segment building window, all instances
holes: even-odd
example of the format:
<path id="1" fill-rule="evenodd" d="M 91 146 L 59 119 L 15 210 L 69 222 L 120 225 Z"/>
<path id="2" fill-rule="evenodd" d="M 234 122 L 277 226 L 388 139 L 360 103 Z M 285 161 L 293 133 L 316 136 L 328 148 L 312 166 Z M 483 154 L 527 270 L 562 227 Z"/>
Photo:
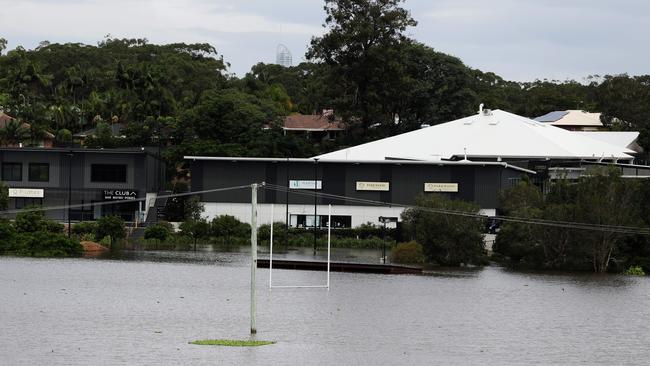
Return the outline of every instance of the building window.
<path id="1" fill-rule="evenodd" d="M 36 182 L 49 182 L 49 164 L 45 163 L 29 163 L 29 181 Z"/>
<path id="2" fill-rule="evenodd" d="M 127 183 L 127 165 L 109 164 L 91 164 L 91 182 Z"/>
<path id="3" fill-rule="evenodd" d="M 22 163 L 2 163 L 2 180 L 7 181 L 22 181 Z"/>
<path id="4" fill-rule="evenodd" d="M 22 209 L 27 207 L 38 206 L 42 206 L 42 203 L 43 199 L 41 198 L 15 198 L 15 208 L 18 209 Z"/>
<path id="5" fill-rule="evenodd" d="M 290 220 L 290 226 L 300 228 L 314 228 L 314 215 L 291 215 Z M 332 215 L 332 228 L 351 228 L 351 216 L 337 215 Z M 317 215 L 317 227 L 326 228 L 328 225 L 328 215 Z"/>

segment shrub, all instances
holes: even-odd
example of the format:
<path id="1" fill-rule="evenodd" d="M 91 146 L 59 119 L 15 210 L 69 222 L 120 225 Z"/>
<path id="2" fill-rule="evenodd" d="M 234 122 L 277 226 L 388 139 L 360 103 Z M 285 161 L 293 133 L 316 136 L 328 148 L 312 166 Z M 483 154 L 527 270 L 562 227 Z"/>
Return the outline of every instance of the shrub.
<path id="1" fill-rule="evenodd" d="M 94 233 L 84 233 L 80 235 L 80 241 L 87 241 L 94 242 L 96 239 Z"/>
<path id="2" fill-rule="evenodd" d="M 443 195 L 433 194 L 431 195 L 421 195 L 415 199 L 418 207 L 407 209 L 402 215 L 405 224 L 409 227 L 412 237 L 422 245 L 424 253 L 428 261 L 435 262 L 442 265 L 457 266 L 464 264 L 484 264 L 486 260 L 482 233 L 484 226 L 482 220 L 469 216 L 450 216 L 435 211 L 438 210 L 463 212 L 469 215 L 478 215 L 479 209 L 478 204 L 457 200 L 453 200 Z"/>
<path id="3" fill-rule="evenodd" d="M 198 220 L 189 220 L 181 223 L 179 228 L 181 236 L 192 238 L 195 245 L 198 239 L 204 239 L 209 237 L 211 227 L 209 223 L 202 219 Z"/>
<path id="4" fill-rule="evenodd" d="M 96 238 L 104 239 L 105 237 L 109 236 L 113 239 L 122 239 L 126 237 L 125 225 L 124 220 L 117 216 L 104 216 L 97 221 Z"/>
<path id="5" fill-rule="evenodd" d="M 419 264 L 423 263 L 425 259 L 422 245 L 414 241 L 404 243 L 400 243 L 392 250 L 391 255 L 391 261 L 397 263 L 415 264 Z"/>
<path id="6" fill-rule="evenodd" d="M 98 227 L 97 223 L 92 221 L 87 221 L 89 222 L 81 222 L 76 224 L 72 226 L 72 233 L 73 233 L 79 236 L 83 236 L 85 234 L 91 234 L 94 236 L 96 232 Z"/>
<path id="7" fill-rule="evenodd" d="M 22 233 L 35 232 L 43 229 L 45 218 L 44 211 L 33 208 L 26 208 L 25 210 L 20 212 L 16 215 L 15 222 L 15 227 L 17 232 Z"/>
<path id="8" fill-rule="evenodd" d="M 99 244 L 103 245 L 105 247 L 111 247 L 113 241 L 111 236 L 109 235 L 108 235 L 104 237 L 99 241 Z"/>
<path id="9" fill-rule="evenodd" d="M 7 219 L 0 219 L 0 254 L 11 251 L 13 250 L 15 242 L 16 230 Z"/>
<path id="10" fill-rule="evenodd" d="M 233 216 L 227 215 L 222 215 L 213 219 L 211 223 L 211 236 L 224 238 L 229 243 L 233 237 L 238 238 L 242 238 L 247 237 L 250 233 L 250 225 L 243 223 Z"/>
<path id="11" fill-rule="evenodd" d="M 156 239 L 161 241 L 165 241 L 172 233 L 172 229 L 170 224 L 165 222 L 161 222 L 148 227 L 145 229 L 144 236 L 145 239 Z"/>
<path id="12" fill-rule="evenodd" d="M 83 249 L 78 240 L 71 239 L 62 234 L 54 234 L 42 231 L 25 233 L 19 233 L 16 238 L 16 243 L 12 251 L 13 254 L 25 256 L 44 257 L 61 257 L 78 256 L 82 254 Z"/>
<path id="13" fill-rule="evenodd" d="M 54 221 L 46 219 L 44 211 L 33 207 L 30 207 L 20 212 L 16 215 L 15 224 L 16 231 L 20 233 L 26 233 L 40 231 L 55 233 L 62 233 L 64 226 Z"/>
<path id="14" fill-rule="evenodd" d="M 630 266 L 625 272 L 624 274 L 628 275 L 639 276 L 645 276 L 645 273 L 641 266 Z"/>
<path id="15" fill-rule="evenodd" d="M 287 235 L 286 224 L 282 222 L 274 222 L 273 225 L 274 245 L 277 244 L 284 245 L 287 239 Z M 259 227 L 258 232 L 258 240 L 262 243 L 270 244 L 270 232 L 271 224 L 264 224 Z"/>

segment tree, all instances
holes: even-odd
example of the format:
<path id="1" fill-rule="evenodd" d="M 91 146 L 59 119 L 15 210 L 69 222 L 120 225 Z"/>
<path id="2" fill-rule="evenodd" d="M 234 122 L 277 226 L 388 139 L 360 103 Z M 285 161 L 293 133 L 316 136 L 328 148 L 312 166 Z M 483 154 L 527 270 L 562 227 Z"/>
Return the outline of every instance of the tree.
<path id="1" fill-rule="evenodd" d="M 404 33 L 408 27 L 418 24 L 411 17 L 409 12 L 399 6 L 402 0 L 325 0 L 326 17 L 324 26 L 327 30 L 323 36 L 312 38 L 310 47 L 307 53 L 307 58 L 312 61 L 323 63 L 328 66 L 327 71 L 328 85 L 337 88 L 330 91 L 339 95 L 335 103 L 338 111 L 344 113 L 346 117 L 360 117 L 363 130 L 367 131 L 371 124 L 390 121 L 394 111 L 386 110 L 384 106 L 391 105 L 390 100 L 396 96 L 390 93 L 395 81 L 400 79 L 403 73 L 400 63 L 400 44 L 406 40 Z"/>
<path id="2" fill-rule="evenodd" d="M 458 266 L 462 264 L 483 264 L 486 259 L 482 231 L 485 224 L 477 217 L 454 215 L 436 212 L 437 210 L 462 212 L 471 215 L 478 215 L 479 207 L 474 203 L 450 199 L 442 195 L 433 194 L 416 198 L 416 208 L 410 208 L 404 211 L 402 218 L 414 238 L 422 245 L 425 255 L 430 262 L 435 262 L 442 265 Z"/>
<path id="3" fill-rule="evenodd" d="M 223 238 L 226 244 L 230 244 L 233 237 L 238 238 L 246 237 L 248 234 L 250 229 L 250 225 L 243 223 L 233 216 L 227 215 L 221 215 L 214 218 L 211 223 L 211 236 Z"/>
<path id="4" fill-rule="evenodd" d="M 27 124 L 21 123 L 15 119 L 9 121 L 3 129 L 0 129 L 1 136 L 4 143 L 10 146 L 15 146 L 21 143 L 28 141 L 30 137 L 30 129 Z"/>
<path id="5" fill-rule="evenodd" d="M 196 251 L 197 240 L 202 239 L 208 238 L 210 235 L 211 228 L 209 223 L 205 219 L 194 220 L 190 219 L 181 223 L 179 228 L 182 235 L 187 236 L 193 239 L 194 244 L 194 248 Z"/>
<path id="6" fill-rule="evenodd" d="M 6 210 L 8 206 L 9 199 L 8 192 L 8 188 L 5 183 L 0 181 L 0 211 L 2 210 Z"/>
<path id="7" fill-rule="evenodd" d="M 123 219 L 117 216 L 102 216 L 97 222 L 96 236 L 96 240 L 101 240 L 107 237 L 111 237 L 111 244 L 115 242 L 115 240 L 122 239 L 126 237 L 126 231 L 125 224 Z"/>
<path id="8" fill-rule="evenodd" d="M 5 38 L 1 38 L 0 36 L 0 55 L 1 55 L 3 51 L 7 48 L 7 40 Z"/>
<path id="9" fill-rule="evenodd" d="M 65 129 L 62 129 L 57 132 L 56 137 L 56 141 L 58 146 L 64 147 L 71 146 L 72 142 L 72 134 L 69 130 Z"/>
<path id="10" fill-rule="evenodd" d="M 576 215 L 577 221 L 606 226 L 640 226 L 642 222 L 637 198 L 638 182 L 627 180 L 621 177 L 619 172 L 613 169 L 593 172 L 590 177 L 581 179 L 576 192 Z M 612 255 L 624 238 L 630 235 L 606 231 L 589 231 L 582 234 L 580 240 L 583 244 L 594 271 L 599 274 L 607 271 Z"/>
<path id="11" fill-rule="evenodd" d="M 162 242 L 166 240 L 173 232 L 173 228 L 170 223 L 164 222 L 160 222 L 146 228 L 144 234 L 144 239 L 156 239 Z"/>

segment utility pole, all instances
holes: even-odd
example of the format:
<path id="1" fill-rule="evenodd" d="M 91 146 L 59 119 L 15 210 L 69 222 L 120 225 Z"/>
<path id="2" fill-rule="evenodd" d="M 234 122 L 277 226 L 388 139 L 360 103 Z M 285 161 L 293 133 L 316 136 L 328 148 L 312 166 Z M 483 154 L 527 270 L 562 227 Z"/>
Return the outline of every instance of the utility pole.
<path id="1" fill-rule="evenodd" d="M 313 256 L 316 256 L 317 240 L 317 194 L 318 168 L 317 164 L 318 162 L 318 158 L 314 158 L 314 231 L 313 252 Z"/>
<path id="2" fill-rule="evenodd" d="M 250 313 L 251 321 L 250 334 L 257 334 L 256 323 L 256 279 L 257 257 L 257 193 L 258 183 L 251 184 L 251 259 L 251 304 Z"/>
<path id="3" fill-rule="evenodd" d="M 289 206 L 289 198 L 290 182 L 290 178 L 289 171 L 290 161 L 288 157 L 286 160 L 286 180 L 287 188 L 285 196 L 285 212 L 286 210 L 285 217 L 286 232 L 285 239 L 285 246 L 288 247 L 289 229 L 290 225 Z"/>

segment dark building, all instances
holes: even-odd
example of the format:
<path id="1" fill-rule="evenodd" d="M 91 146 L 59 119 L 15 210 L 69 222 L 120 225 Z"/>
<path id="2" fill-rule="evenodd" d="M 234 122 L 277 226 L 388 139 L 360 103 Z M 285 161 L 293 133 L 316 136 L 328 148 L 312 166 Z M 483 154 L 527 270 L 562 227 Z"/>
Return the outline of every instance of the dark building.
<path id="1" fill-rule="evenodd" d="M 438 162 L 392 161 L 361 162 L 339 161 L 316 162 L 312 159 L 234 158 L 188 156 L 191 174 L 191 191 L 201 191 L 263 182 L 289 188 L 290 193 L 269 189 L 261 189 L 258 194 L 260 222 L 267 223 L 271 220 L 270 205 L 275 204 L 273 218 L 275 222 L 289 220 L 291 226 L 313 226 L 315 204 L 317 225 L 323 225 L 328 206 L 332 204 L 333 226 L 356 226 L 369 222 L 377 224 L 379 216 L 398 217 L 404 208 L 376 205 L 369 201 L 406 205 L 413 205 L 416 196 L 435 192 L 455 198 L 478 203 L 486 214 L 494 215 L 497 205 L 497 196 L 500 191 L 519 181 L 523 175 L 535 175 L 535 172 L 501 162 L 458 162 L 442 161 Z M 233 215 L 244 221 L 250 221 L 250 189 L 205 193 L 200 196 L 208 217 L 226 214 Z M 313 196 L 305 193 L 314 191 L 314 181 L 318 192 L 329 196 L 318 197 L 315 203 Z"/>
<path id="2" fill-rule="evenodd" d="M 154 199 L 160 188 L 163 169 L 155 153 L 147 149 L 109 149 L 1 148 L 0 153 L 1 178 L 3 183 L 9 187 L 9 211 L 33 205 L 48 207 L 67 206 L 70 191 L 71 205 L 90 204 L 82 208 L 77 207 L 70 210 L 70 221 L 92 220 L 107 215 L 118 215 L 128 221 L 134 221 L 139 215 L 142 220 L 147 210 L 145 203 L 136 200 L 150 196 Z M 53 219 L 64 221 L 68 219 L 66 208 L 46 211 L 47 216 Z M 120 201 L 125 203 L 105 205 L 97 203 Z"/>

